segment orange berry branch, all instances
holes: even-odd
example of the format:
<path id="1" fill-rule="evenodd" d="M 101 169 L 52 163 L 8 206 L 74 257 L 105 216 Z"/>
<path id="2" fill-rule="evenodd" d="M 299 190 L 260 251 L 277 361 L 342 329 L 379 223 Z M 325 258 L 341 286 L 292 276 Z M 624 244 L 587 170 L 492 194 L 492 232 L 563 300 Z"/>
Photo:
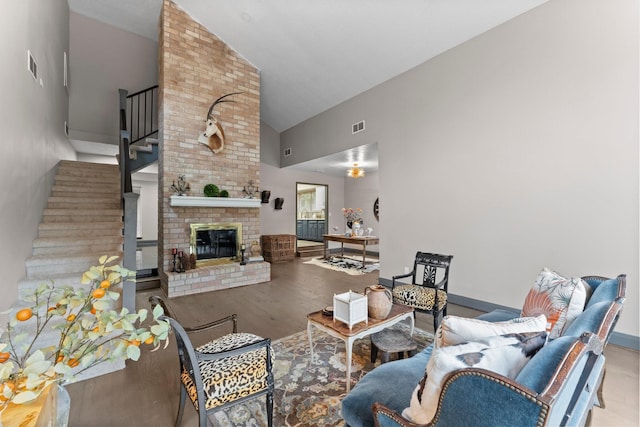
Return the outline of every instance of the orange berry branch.
<path id="1" fill-rule="evenodd" d="M 50 384 L 72 382 L 77 375 L 103 362 L 129 359 L 138 360 L 141 354 L 140 343 L 155 345 L 154 352 L 164 342 L 166 348 L 170 328 L 168 322 L 158 319 L 163 314 L 160 305 L 152 312 L 153 322 L 150 326 L 142 326 L 149 314 L 144 308 L 132 313 L 125 308 L 117 308 L 120 293 L 117 289 L 123 281 L 134 280 L 136 274 L 118 265 L 119 257 L 102 256 L 99 260 L 99 265 L 92 267 L 83 274 L 80 286 L 56 286 L 52 283 L 41 285 L 24 299 L 32 305 L 18 310 L 10 319 L 4 334 L 0 339 L 0 413 L 12 402 L 17 404 L 32 401 Z M 47 344 L 43 333 L 51 331 L 57 337 L 52 344 Z"/>

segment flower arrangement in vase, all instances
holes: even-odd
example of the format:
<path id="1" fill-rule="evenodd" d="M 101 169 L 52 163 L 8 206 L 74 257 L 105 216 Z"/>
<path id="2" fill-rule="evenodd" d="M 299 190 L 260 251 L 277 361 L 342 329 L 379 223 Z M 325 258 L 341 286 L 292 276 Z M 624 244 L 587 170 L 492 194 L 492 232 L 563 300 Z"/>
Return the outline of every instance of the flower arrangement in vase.
<path id="1" fill-rule="evenodd" d="M 52 283 L 41 285 L 24 298 L 30 305 L 17 311 L 10 319 L 6 330 L 0 339 L 0 416 L 11 404 L 21 404 L 33 401 L 51 384 L 73 382 L 77 375 L 103 362 L 132 359 L 139 360 L 141 344 L 154 345 L 156 351 L 164 340 L 167 345 L 170 328 L 168 321 L 158 319 L 163 313 L 159 305 L 153 312 L 154 324 L 149 327 L 141 326 L 149 314 L 144 308 L 130 314 L 126 308 L 117 310 L 113 307 L 121 294 L 115 290 L 123 281 L 135 279 L 135 273 L 116 264 L 120 257 L 101 256 L 99 260 L 100 265 L 92 267 L 83 274 L 80 287 L 76 289 L 70 286 L 54 287 Z M 53 343 L 45 346 L 46 339 L 43 334 L 55 331 Z"/>
<path id="2" fill-rule="evenodd" d="M 360 208 L 342 208 L 342 213 L 346 220 L 348 229 L 347 233 L 350 233 L 353 228 L 354 224 L 362 225 L 362 218 L 363 210 Z"/>

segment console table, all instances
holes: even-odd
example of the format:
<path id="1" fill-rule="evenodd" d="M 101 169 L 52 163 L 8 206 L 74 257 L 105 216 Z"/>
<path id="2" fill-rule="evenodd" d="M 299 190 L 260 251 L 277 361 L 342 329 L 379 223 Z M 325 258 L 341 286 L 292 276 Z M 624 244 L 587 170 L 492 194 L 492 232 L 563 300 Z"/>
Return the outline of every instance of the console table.
<path id="1" fill-rule="evenodd" d="M 366 249 L 367 245 L 375 245 L 379 244 L 379 238 L 371 236 L 361 236 L 347 237 L 343 235 L 335 234 L 323 234 L 324 250 L 324 258 L 327 259 L 328 242 L 331 241 L 341 242 L 341 256 L 344 256 L 344 243 L 360 245 L 363 247 L 362 256 L 362 267 L 364 267 L 366 263 Z"/>

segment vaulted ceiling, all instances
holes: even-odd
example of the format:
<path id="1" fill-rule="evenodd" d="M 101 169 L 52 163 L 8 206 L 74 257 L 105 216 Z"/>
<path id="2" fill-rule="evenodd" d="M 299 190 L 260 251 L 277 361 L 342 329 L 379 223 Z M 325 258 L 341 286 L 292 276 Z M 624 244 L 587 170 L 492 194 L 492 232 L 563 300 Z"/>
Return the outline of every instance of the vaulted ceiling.
<path id="1" fill-rule="evenodd" d="M 280 133 L 432 58 L 549 0 L 257 0 L 172 0 L 180 7 L 259 69 L 261 77 L 261 120 Z M 163 0 L 68 0 L 70 10 L 157 41 L 158 20 Z M 357 158 L 377 169 L 377 150 L 374 144 L 334 155 L 335 156 L 299 165 L 301 169 L 343 174 L 345 165 Z"/>
<path id="2" fill-rule="evenodd" d="M 172 0 L 181 8 L 219 37 L 261 71 L 261 119 L 277 131 L 281 132 L 301 122 L 420 64 L 435 56 L 543 3 L 548 0 L 252 0 Z M 153 39 L 157 39 L 158 21 L 162 0 L 68 0 L 70 10 Z"/>

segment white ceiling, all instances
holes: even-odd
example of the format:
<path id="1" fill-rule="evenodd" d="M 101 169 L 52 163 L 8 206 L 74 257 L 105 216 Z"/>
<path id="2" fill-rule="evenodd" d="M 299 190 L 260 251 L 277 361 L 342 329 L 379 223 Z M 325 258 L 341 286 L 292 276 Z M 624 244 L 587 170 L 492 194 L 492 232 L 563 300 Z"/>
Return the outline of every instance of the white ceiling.
<path id="1" fill-rule="evenodd" d="M 547 1 L 543 0 L 261 0 L 173 0 L 176 4 L 260 70 L 261 79 L 261 119 L 277 131 L 281 132 L 317 114 L 351 98 Z M 157 40 L 158 21 L 162 0 L 67 0 L 71 10 L 117 27 Z M 343 157 L 355 155 L 347 152 Z"/>

